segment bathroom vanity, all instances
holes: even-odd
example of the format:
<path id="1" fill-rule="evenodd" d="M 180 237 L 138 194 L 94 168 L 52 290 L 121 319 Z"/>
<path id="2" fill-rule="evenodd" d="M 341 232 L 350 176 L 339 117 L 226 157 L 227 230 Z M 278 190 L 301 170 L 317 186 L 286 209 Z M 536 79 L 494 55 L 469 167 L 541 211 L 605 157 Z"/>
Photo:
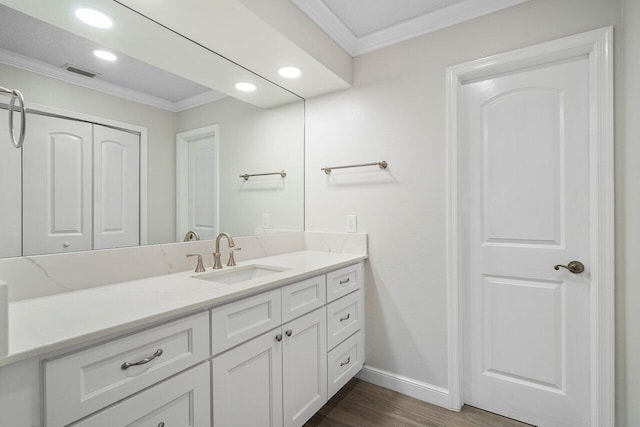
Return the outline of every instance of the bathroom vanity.
<path id="1" fill-rule="evenodd" d="M 363 367 L 364 359 L 364 255 L 308 251 L 300 251 L 240 262 L 237 266 L 197 273 L 190 271 L 21 301 L 10 304 L 12 343 L 9 355 L 0 360 L 0 379 L 10 381 L 13 393 L 0 392 L 0 408 L 3 414 L 3 426 L 88 426 L 140 425 L 149 426 L 243 426 L 256 425 L 301 426 L 334 394 Z M 26 404 L 31 407 L 30 413 L 8 410 Z"/>

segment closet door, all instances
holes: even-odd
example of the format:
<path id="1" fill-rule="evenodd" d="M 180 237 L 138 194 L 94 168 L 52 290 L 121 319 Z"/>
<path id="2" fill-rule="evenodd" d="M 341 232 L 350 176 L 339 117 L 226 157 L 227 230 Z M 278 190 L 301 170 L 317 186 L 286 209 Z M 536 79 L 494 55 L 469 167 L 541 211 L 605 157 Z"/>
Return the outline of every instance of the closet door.
<path id="1" fill-rule="evenodd" d="M 24 255 L 30 255 L 88 250 L 92 248 L 92 225 L 91 221 L 92 189 L 91 183 L 92 153 L 92 125 L 87 123 L 35 114 L 30 114 L 27 119 L 28 127 L 23 148 L 23 245 Z"/>
<path id="2" fill-rule="evenodd" d="M 139 244 L 140 225 L 140 140 L 139 135 L 94 124 L 94 135 L 93 150 L 94 154 L 93 167 L 94 181 L 93 185 L 94 201 L 93 217 L 94 223 L 94 249 L 99 249 L 129 246 L 135 246 Z"/>
<path id="3" fill-rule="evenodd" d="M 0 108 L 0 225 L 0 258 L 18 256 L 22 255 L 21 230 L 21 217 L 22 213 L 21 200 L 22 181 L 21 174 L 21 150 L 15 148 L 12 144 L 9 136 L 8 121 L 8 111 Z M 16 114 L 14 126 L 19 126 L 19 114 Z"/>

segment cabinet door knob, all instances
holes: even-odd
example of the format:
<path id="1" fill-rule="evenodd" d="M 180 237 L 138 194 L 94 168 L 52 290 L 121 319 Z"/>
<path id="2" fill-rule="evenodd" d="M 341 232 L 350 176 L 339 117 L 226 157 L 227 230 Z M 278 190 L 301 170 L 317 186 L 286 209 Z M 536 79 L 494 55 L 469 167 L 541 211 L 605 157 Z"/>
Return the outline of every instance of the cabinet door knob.
<path id="1" fill-rule="evenodd" d="M 67 248 L 70 247 L 71 243 L 70 245 L 70 242 L 66 241 L 62 243 L 63 247 Z"/>
<path id="2" fill-rule="evenodd" d="M 165 423 L 164 422 L 160 422 L 157 427 L 165 427 Z"/>
<path id="3" fill-rule="evenodd" d="M 282 334 L 277 334 L 275 338 L 278 342 L 282 341 Z"/>
<path id="4" fill-rule="evenodd" d="M 285 333 L 288 337 L 291 337 L 292 335 L 292 330 L 290 329 L 288 330 L 286 330 Z"/>

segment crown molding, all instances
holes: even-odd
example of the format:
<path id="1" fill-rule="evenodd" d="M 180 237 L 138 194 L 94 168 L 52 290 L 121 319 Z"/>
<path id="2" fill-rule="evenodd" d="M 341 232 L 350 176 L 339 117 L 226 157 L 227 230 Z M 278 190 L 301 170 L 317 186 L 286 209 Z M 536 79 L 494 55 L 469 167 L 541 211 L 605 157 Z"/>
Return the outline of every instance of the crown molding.
<path id="1" fill-rule="evenodd" d="M 0 48 L 0 63 L 62 81 L 122 98 L 171 112 L 178 112 L 222 98 L 227 96 L 214 91 L 210 91 L 174 102 L 115 84 L 78 75 L 41 61 Z"/>
<path id="2" fill-rule="evenodd" d="M 215 101 L 222 99 L 227 97 L 228 95 L 215 91 L 211 90 L 206 92 L 189 97 L 173 103 L 177 113 L 193 108 Z"/>
<path id="3" fill-rule="evenodd" d="M 356 37 L 322 0 L 292 0 L 299 8 L 342 47 L 354 57 L 366 53 L 406 40 L 491 13 L 496 11 L 522 3 L 528 0 L 466 0 L 428 14 L 422 15 L 361 37 Z"/>

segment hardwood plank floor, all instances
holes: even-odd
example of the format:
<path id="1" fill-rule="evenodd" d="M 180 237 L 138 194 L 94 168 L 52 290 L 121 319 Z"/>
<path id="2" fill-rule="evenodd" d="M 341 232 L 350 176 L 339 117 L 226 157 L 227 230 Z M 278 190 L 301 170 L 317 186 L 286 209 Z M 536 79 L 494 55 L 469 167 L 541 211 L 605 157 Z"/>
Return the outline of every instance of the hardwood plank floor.
<path id="1" fill-rule="evenodd" d="M 464 406 L 461 412 L 454 412 L 354 378 L 342 389 L 316 414 L 306 423 L 304 427 L 343 427 L 347 426 L 360 427 L 385 426 L 393 427 L 408 426 L 450 427 L 515 427 L 530 426 L 523 423 L 472 407 Z"/>

